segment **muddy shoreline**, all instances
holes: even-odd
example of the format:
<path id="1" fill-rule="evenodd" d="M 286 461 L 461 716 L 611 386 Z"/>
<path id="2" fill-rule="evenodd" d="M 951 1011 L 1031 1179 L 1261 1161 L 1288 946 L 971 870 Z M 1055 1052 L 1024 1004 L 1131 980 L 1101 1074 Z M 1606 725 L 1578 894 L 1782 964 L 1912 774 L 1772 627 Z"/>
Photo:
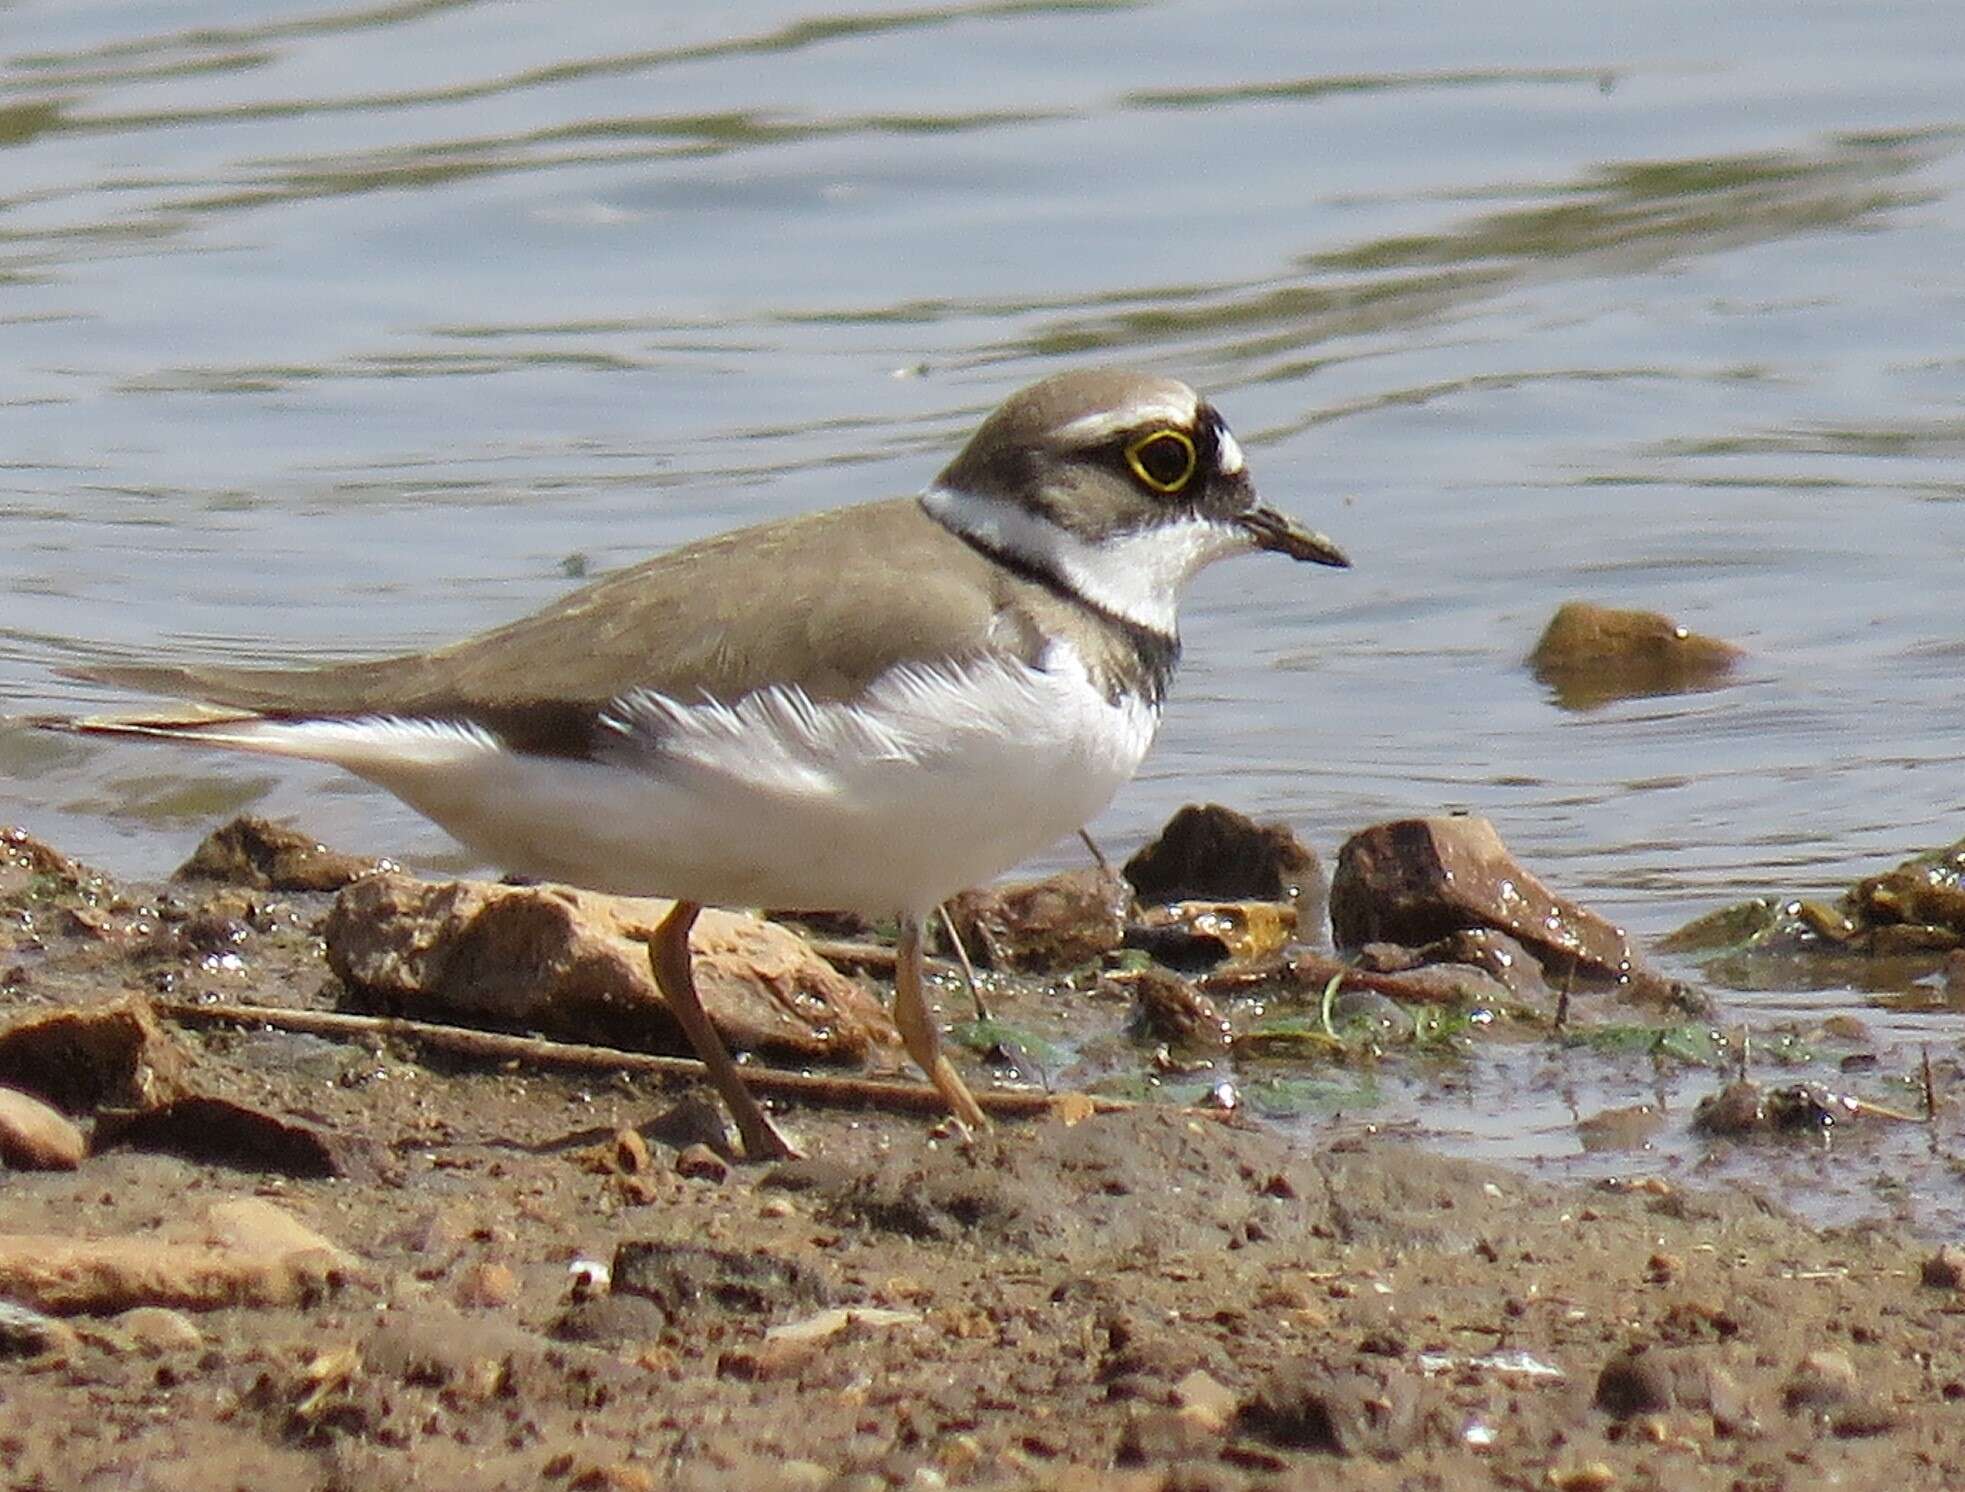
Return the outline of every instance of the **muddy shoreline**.
<path id="1" fill-rule="evenodd" d="M 1965 1480 L 1965 1263 L 1907 1222 L 1818 1230 L 1755 1192 L 1633 1173 L 1578 1187 L 1432 1153 L 1350 1118 L 1294 1139 L 1256 1121 L 1157 1107 L 1012 1122 L 971 1141 L 924 1117 L 797 1106 L 786 1117 L 809 1159 L 760 1167 L 717 1153 L 718 1116 L 685 1081 L 444 1056 L 409 1043 L 162 1021 L 199 1097 L 350 1143 L 326 1176 L 286 1159 L 202 1158 L 185 1142 L 99 1144 L 74 1170 L 0 1170 L 0 1232 L 63 1240 L 188 1245 L 241 1200 L 268 1204 L 324 1242 L 289 1299 L 127 1311 L 29 1310 L 0 1322 L 0 1482 L 41 1492 L 102 1488 L 939 1487 L 1903 1487 Z M 326 892 L 246 898 L 229 889 L 125 888 L 124 898 L 176 897 L 178 929 L 249 925 L 241 959 L 180 936 L 169 950 L 118 940 L 111 919 L 51 904 L 0 947 L 0 1017 L 86 1006 L 126 992 L 327 1010 L 337 997 L 318 939 Z"/>

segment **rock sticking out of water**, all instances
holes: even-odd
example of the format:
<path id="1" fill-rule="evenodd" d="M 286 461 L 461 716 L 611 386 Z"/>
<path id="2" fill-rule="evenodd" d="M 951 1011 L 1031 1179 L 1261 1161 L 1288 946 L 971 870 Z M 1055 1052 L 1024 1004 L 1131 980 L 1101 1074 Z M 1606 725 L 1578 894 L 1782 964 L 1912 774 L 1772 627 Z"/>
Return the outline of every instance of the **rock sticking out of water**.
<path id="1" fill-rule="evenodd" d="M 250 815 L 237 817 L 211 833 L 174 873 L 175 880 L 212 881 L 253 888 L 295 892 L 336 891 L 387 866 L 389 862 L 337 852 L 299 831 Z"/>
<path id="2" fill-rule="evenodd" d="M 1235 810 L 1215 804 L 1183 806 L 1154 839 L 1126 862 L 1124 873 L 1141 902 L 1208 901 L 1284 901 L 1305 905 L 1319 901 L 1326 882 L 1317 856 L 1285 824 L 1262 824 Z"/>
<path id="3" fill-rule="evenodd" d="M 1588 710 L 1620 698 L 1664 695 L 1712 687 L 1727 676 L 1745 654 L 1733 644 L 1692 632 L 1660 613 L 1609 608 L 1582 601 L 1566 602 L 1553 617 L 1527 662 L 1537 679 L 1554 690 L 1558 704 L 1572 710 Z"/>
<path id="4" fill-rule="evenodd" d="M 1705 956 L 1706 973 L 1725 982 L 1750 987 L 1780 987 L 1782 982 L 1805 985 L 1841 978 L 1872 989 L 1887 982 L 1878 977 L 1886 960 L 1896 965 L 1898 991 L 1891 1003 L 1943 1008 L 1965 1000 L 1965 839 L 1945 847 L 1915 855 L 1890 870 L 1860 879 L 1834 902 L 1798 897 L 1759 897 L 1700 915 L 1659 942 L 1662 949 Z M 1931 973 L 1952 968 L 1937 986 L 1917 983 Z"/>
<path id="5" fill-rule="evenodd" d="M 1350 837 L 1340 851 L 1329 897 L 1333 935 L 1340 950 L 1383 941 L 1417 948 L 1470 929 L 1493 928 L 1522 943 L 1557 976 L 1574 976 L 1595 984 L 1622 985 L 1647 977 L 1623 929 L 1551 889 L 1517 862 L 1488 820 L 1470 816 L 1402 820 L 1376 825 Z"/>

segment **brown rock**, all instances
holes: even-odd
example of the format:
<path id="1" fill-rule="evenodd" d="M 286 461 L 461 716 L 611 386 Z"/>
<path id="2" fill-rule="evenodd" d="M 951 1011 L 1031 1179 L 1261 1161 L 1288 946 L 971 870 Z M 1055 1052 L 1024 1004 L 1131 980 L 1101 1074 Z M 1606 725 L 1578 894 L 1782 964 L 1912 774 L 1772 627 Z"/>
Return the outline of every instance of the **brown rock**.
<path id="1" fill-rule="evenodd" d="M 338 1284 L 353 1260 L 272 1204 L 248 1198 L 213 1207 L 203 1238 L 184 1242 L 159 1233 L 89 1241 L 52 1235 L 0 1234 L 0 1295 L 53 1314 L 114 1314 L 147 1304 L 197 1310 L 242 1306 L 295 1305 Z"/>
<path id="2" fill-rule="evenodd" d="M 32 1095 L 0 1086 L 0 1164 L 24 1170 L 75 1170 L 88 1152 L 87 1141 L 80 1131 L 57 1111 Z"/>
<path id="3" fill-rule="evenodd" d="M 1597 1408 L 1619 1419 L 1669 1412 L 1675 1402 L 1675 1387 L 1672 1371 L 1660 1355 L 1640 1350 L 1621 1353 L 1608 1361 L 1600 1371 L 1593 1401 Z"/>
<path id="4" fill-rule="evenodd" d="M 1460 930 L 1417 952 L 1424 964 L 1462 964 L 1478 968 L 1502 985 L 1512 997 L 1525 1002 L 1546 1002 L 1553 994 L 1544 978 L 1541 962 L 1518 940 L 1492 927 Z"/>
<path id="5" fill-rule="evenodd" d="M 378 1151 L 373 1141 L 217 1097 L 191 1095 L 151 1109 L 129 1114 L 106 1115 L 97 1123 L 97 1149 L 119 1147 L 178 1155 L 204 1162 L 300 1178 L 371 1179 L 378 1171 Z"/>
<path id="6" fill-rule="evenodd" d="M 520 1284 L 517 1274 L 509 1265 L 495 1260 L 481 1260 L 468 1269 L 458 1287 L 458 1303 L 467 1307 L 504 1308 L 516 1302 L 520 1294 Z"/>
<path id="7" fill-rule="evenodd" d="M 1212 1000 L 1179 975 L 1157 967 L 1149 967 L 1123 980 L 1134 1001 L 1134 1024 L 1142 1037 L 1183 1049 L 1219 1050 L 1232 1039 L 1232 1029 Z"/>
<path id="8" fill-rule="evenodd" d="M 684 1052 L 691 1049 L 669 1016 L 648 964 L 647 944 L 673 904 L 662 900 L 612 897 L 563 886 L 511 887 L 478 882 L 430 883 L 388 872 L 353 883 L 338 896 L 324 928 L 330 965 L 349 986 L 394 1013 L 541 1031 L 565 1039 Z M 877 999 L 826 963 L 792 932 L 750 916 L 711 909 L 702 913 L 691 934 L 695 979 L 706 1011 L 731 1044 L 803 1061 L 857 1061 L 876 1044 L 897 1040 Z"/>
<path id="9" fill-rule="evenodd" d="M 625 1240 L 616 1245 L 611 1273 L 614 1294 L 639 1296 L 657 1303 L 671 1320 L 701 1314 L 760 1315 L 825 1304 L 824 1283 L 797 1262 L 755 1250 L 737 1250 L 649 1240 Z"/>
<path id="10" fill-rule="evenodd" d="M 1144 1466 L 1195 1460 L 1217 1454 L 1220 1448 L 1220 1428 L 1191 1413 L 1161 1408 L 1143 1408 L 1128 1417 L 1115 1453 L 1116 1464 L 1122 1467 Z"/>
<path id="11" fill-rule="evenodd" d="M 1125 864 L 1124 873 L 1141 902 L 1269 900 L 1297 903 L 1318 901 L 1324 890 L 1324 875 L 1314 851 L 1302 844 L 1285 824 L 1262 825 L 1233 809 L 1213 804 L 1183 806 L 1152 841 Z"/>
<path id="12" fill-rule="evenodd" d="M 100 874 L 60 853 L 17 827 L 0 828 L 0 896 L 13 896 L 39 886 L 51 885 L 59 891 L 71 895 L 89 893 L 103 888 L 106 882 Z"/>
<path id="13" fill-rule="evenodd" d="M 1647 1103 L 1605 1109 L 1579 1119 L 1575 1126 L 1580 1143 L 1586 1154 L 1639 1150 L 1647 1147 L 1666 1124 L 1664 1112 L 1656 1105 Z"/>
<path id="14" fill-rule="evenodd" d="M 574 1470 L 567 1484 L 575 1492 L 653 1492 L 659 1483 L 653 1471 L 630 1462 L 610 1462 Z"/>
<path id="15" fill-rule="evenodd" d="M 706 1144 L 696 1143 L 685 1148 L 679 1153 L 675 1162 L 676 1173 L 680 1176 L 720 1183 L 727 1179 L 730 1172 L 730 1164 Z"/>
<path id="16" fill-rule="evenodd" d="M 1648 975 L 1622 930 L 1546 886 L 1517 862 L 1487 819 L 1475 817 L 1437 817 L 1383 823 L 1356 834 L 1341 848 L 1329 898 L 1333 935 L 1340 949 L 1384 940 L 1418 947 L 1469 928 L 1492 927 L 1523 943 L 1559 977 L 1570 969 L 1587 978 L 1623 982 Z"/>
<path id="17" fill-rule="evenodd" d="M 66 1323 L 17 1303 L 0 1299 L 0 1360 L 11 1358 L 68 1357 L 81 1347 L 80 1335 Z"/>
<path id="18" fill-rule="evenodd" d="M 1782 1389 L 1783 1405 L 1791 1412 L 1827 1412 L 1855 1402 L 1859 1396 L 1859 1377 L 1851 1359 L 1840 1350 L 1824 1349 L 1808 1353 L 1800 1361 Z"/>
<path id="19" fill-rule="evenodd" d="M 652 1155 L 645 1140 L 639 1132 L 632 1128 L 624 1127 L 617 1131 L 610 1144 L 600 1147 L 606 1158 L 606 1167 L 619 1175 L 644 1175 L 652 1173 L 654 1166 Z"/>
<path id="20" fill-rule="evenodd" d="M 203 1238 L 211 1245 L 255 1257 L 285 1260 L 312 1259 L 333 1270 L 353 1271 L 358 1261 L 286 1210 L 260 1197 L 229 1199 L 215 1203 L 207 1210 Z"/>
<path id="21" fill-rule="evenodd" d="M 336 891 L 387 866 L 389 862 L 336 852 L 301 832 L 254 816 L 239 816 L 211 833 L 173 874 L 176 879 L 211 881 L 278 891 Z"/>
<path id="22" fill-rule="evenodd" d="M 950 901 L 946 908 L 959 936 L 975 962 L 997 969 L 1042 973 L 1064 972 L 1094 961 L 1121 946 L 1130 895 L 1126 885 L 1093 869 L 1062 873 L 1036 881 L 967 891 Z"/>
<path id="23" fill-rule="evenodd" d="M 0 1081 L 33 1092 L 69 1113 L 86 1113 L 103 1106 L 144 1109 L 167 1103 L 185 1092 L 189 1060 L 180 1046 L 160 1026 L 146 999 L 133 994 L 82 1008 L 56 1010 L 23 1018 L 0 1033 Z"/>
<path id="24" fill-rule="evenodd" d="M 162 1307 L 135 1307 L 114 1317 L 112 1324 L 122 1332 L 135 1350 L 151 1356 L 158 1356 L 173 1352 L 195 1350 L 204 1344 L 203 1334 L 191 1320 L 180 1312 Z"/>
<path id="25" fill-rule="evenodd" d="M 1233 1392 L 1203 1368 L 1196 1368 L 1174 1384 L 1173 1395 L 1178 1406 L 1198 1423 L 1210 1429 L 1219 1430 L 1226 1426 L 1237 1409 L 1237 1398 Z"/>
<path id="26" fill-rule="evenodd" d="M 1419 1425 L 1420 1393 L 1414 1381 L 1400 1370 L 1389 1370 L 1382 1376 L 1346 1371 L 1331 1372 L 1313 1359 L 1303 1358 L 1280 1364 L 1242 1407 L 1236 1424 L 1240 1430 L 1283 1448 L 1318 1450 L 1338 1455 L 1397 1455 L 1412 1443 Z"/>
<path id="27" fill-rule="evenodd" d="M 1566 709 L 1590 709 L 1619 698 L 1677 693 L 1714 686 L 1730 672 L 1744 653 L 1731 643 L 1693 633 L 1660 613 L 1607 608 L 1584 602 L 1569 602 L 1559 608 L 1527 661 L 1536 678 L 1554 690 L 1558 703 Z"/>
<path id="28" fill-rule="evenodd" d="M 1924 1260 L 1921 1266 L 1921 1283 L 1927 1287 L 1951 1290 L 1965 1289 L 1965 1250 L 1955 1245 L 1943 1245 L 1935 1254 Z"/>

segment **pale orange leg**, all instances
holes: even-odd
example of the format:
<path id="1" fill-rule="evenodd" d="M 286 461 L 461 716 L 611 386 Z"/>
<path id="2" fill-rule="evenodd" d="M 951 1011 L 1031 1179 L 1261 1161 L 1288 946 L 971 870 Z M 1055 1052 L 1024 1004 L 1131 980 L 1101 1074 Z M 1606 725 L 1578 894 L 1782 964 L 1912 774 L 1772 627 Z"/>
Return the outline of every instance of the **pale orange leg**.
<path id="1" fill-rule="evenodd" d="M 688 941 L 690 929 L 702 909 L 700 904 L 678 900 L 659 926 L 649 948 L 652 971 L 670 1009 L 730 1111 L 742 1137 L 746 1158 L 753 1160 L 798 1158 L 800 1153 L 782 1135 L 748 1089 L 740 1069 L 701 1006 L 693 977 Z"/>
<path id="2" fill-rule="evenodd" d="M 955 1119 L 975 1130 L 989 1129 L 990 1122 L 956 1069 L 942 1050 L 938 1027 L 925 1002 L 921 917 L 910 915 L 901 917 L 896 969 L 895 1020 L 910 1055 L 946 1101 Z"/>

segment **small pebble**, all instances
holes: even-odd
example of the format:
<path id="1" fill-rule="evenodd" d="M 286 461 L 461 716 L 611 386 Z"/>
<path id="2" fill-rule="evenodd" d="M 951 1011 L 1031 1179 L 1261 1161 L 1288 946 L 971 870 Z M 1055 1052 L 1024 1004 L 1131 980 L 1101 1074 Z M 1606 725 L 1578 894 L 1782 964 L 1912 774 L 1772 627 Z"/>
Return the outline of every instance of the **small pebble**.
<path id="1" fill-rule="evenodd" d="M 466 1273 L 458 1288 L 458 1300 L 461 1305 L 494 1308 L 510 1307 L 520 1296 L 520 1282 L 514 1270 L 502 1262 L 487 1260 L 474 1264 Z"/>
<path id="2" fill-rule="evenodd" d="M 0 1300 L 0 1358 L 40 1356 L 53 1353 L 69 1356 L 79 1348 L 80 1340 L 75 1330 L 62 1321 L 13 1302 Z"/>
<path id="3" fill-rule="evenodd" d="M 1783 1389 L 1783 1403 L 1790 1412 L 1801 1410 L 1821 1411 L 1845 1405 L 1857 1397 L 1859 1382 L 1855 1367 L 1847 1354 L 1834 1350 L 1817 1350 L 1803 1357 Z"/>
<path id="4" fill-rule="evenodd" d="M 1590 1461 L 1563 1468 L 1551 1468 L 1547 1475 L 1548 1484 L 1558 1492 L 1606 1492 L 1617 1484 L 1617 1473 L 1604 1461 Z"/>
<path id="5" fill-rule="evenodd" d="M 627 1461 L 591 1466 L 574 1474 L 568 1484 L 576 1492 L 653 1492 L 657 1485 L 656 1477 L 646 1468 Z"/>
<path id="6" fill-rule="evenodd" d="M 136 1307 L 114 1316 L 113 1324 L 124 1332 L 135 1349 L 149 1355 L 162 1355 L 170 1352 L 193 1350 L 203 1345 L 204 1337 L 199 1327 L 180 1311 L 159 1307 Z"/>
<path id="7" fill-rule="evenodd" d="M 1684 1260 L 1678 1256 L 1668 1252 L 1661 1251 L 1653 1254 L 1647 1262 L 1646 1275 L 1648 1282 L 1656 1284 L 1669 1283 L 1684 1271 Z"/>
<path id="8" fill-rule="evenodd" d="M 730 1168 L 728 1163 L 707 1145 L 695 1142 L 680 1152 L 675 1163 L 676 1174 L 688 1178 L 699 1179 L 719 1184 L 728 1178 Z"/>
<path id="9" fill-rule="evenodd" d="M 1949 1244 L 1943 1246 L 1932 1256 L 1924 1260 L 1921 1269 L 1921 1283 L 1928 1287 L 1955 1290 L 1965 1287 L 1965 1248 Z"/>
<path id="10" fill-rule="evenodd" d="M 613 1165 L 622 1174 L 631 1176 L 646 1175 L 652 1168 L 651 1156 L 646 1142 L 636 1129 L 624 1127 L 617 1132 L 613 1139 Z"/>
<path id="11" fill-rule="evenodd" d="M 1609 1360 L 1599 1373 L 1593 1402 L 1597 1408 L 1619 1419 L 1668 1411 L 1673 1406 L 1674 1392 L 1670 1376 L 1663 1364 L 1650 1354 L 1639 1352 L 1625 1352 Z"/>
<path id="12" fill-rule="evenodd" d="M 1174 1384 L 1173 1395 L 1178 1406 L 1206 1428 L 1217 1430 L 1224 1428 L 1234 1416 L 1238 1403 L 1237 1395 L 1202 1368 L 1195 1368 Z"/>

